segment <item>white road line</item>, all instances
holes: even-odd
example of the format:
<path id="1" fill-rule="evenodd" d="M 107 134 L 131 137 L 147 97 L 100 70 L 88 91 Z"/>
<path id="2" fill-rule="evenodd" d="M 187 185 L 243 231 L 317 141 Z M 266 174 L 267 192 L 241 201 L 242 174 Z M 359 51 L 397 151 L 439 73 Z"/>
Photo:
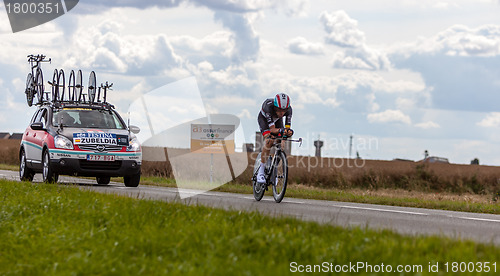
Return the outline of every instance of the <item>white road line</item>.
<path id="1" fill-rule="evenodd" d="M 300 204 L 304 204 L 307 202 L 295 201 L 285 199 L 281 202 L 286 203 Z M 245 199 L 249 199 L 253 200 L 256 198 L 252 197 L 244 196 L 240 198 Z M 266 201 L 274 201 L 274 199 L 266 199 L 264 198 L 261 200 Z"/>
<path id="2" fill-rule="evenodd" d="M 500 220 L 490 219 L 479 218 L 463 217 L 454 217 L 456 218 L 470 220 L 482 221 L 493 222 L 500 223 Z"/>
<path id="3" fill-rule="evenodd" d="M 404 211 L 396 210 L 392 210 L 375 208 L 361 207 L 354 206 L 338 205 L 332 205 L 335 207 L 345 208 L 352 209 L 356 209 L 374 211 L 385 212 L 398 213 L 407 214 L 418 215 L 427 216 L 430 214 L 415 212 Z"/>

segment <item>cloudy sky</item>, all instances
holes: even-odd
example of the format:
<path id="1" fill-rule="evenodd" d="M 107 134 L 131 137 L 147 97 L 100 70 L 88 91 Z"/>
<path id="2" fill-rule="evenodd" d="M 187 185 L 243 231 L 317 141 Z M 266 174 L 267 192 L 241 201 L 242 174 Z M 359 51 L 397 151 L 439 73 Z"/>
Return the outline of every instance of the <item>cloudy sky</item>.
<path id="1" fill-rule="evenodd" d="M 138 1 L 116 0 L 103 1 L 83 0 L 66 15 L 43 25 L 18 33 L 12 33 L 4 6 L 0 4 L 0 123 L 0 131 L 23 132 L 34 110 L 25 104 L 24 91 L 26 75 L 29 69 L 26 56 L 32 53 L 43 53 L 52 58 L 52 64 L 43 64 L 48 81 L 54 68 L 83 69 L 85 80 L 91 70 L 96 70 L 98 82 L 109 80 L 115 84 L 111 99 L 119 111 L 126 113 L 129 106 L 141 94 L 182 79 L 195 77 L 207 113 L 230 113 L 240 117 L 246 140 L 250 141 L 257 127 L 256 118 L 263 100 L 279 92 L 289 93 L 294 111 L 293 126 L 297 135 L 306 139 L 303 147 L 294 152 L 306 155 L 315 153 L 311 142 L 319 137 L 325 141 L 324 156 L 346 157 L 349 153 L 349 136 L 353 135 L 353 157 L 357 151 L 362 158 L 390 160 L 394 158 L 421 160 L 425 149 L 432 155 L 447 157 L 454 163 L 468 163 L 477 156 L 482 164 L 500 165 L 500 4 L 498 0 L 417 1 L 411 0 L 350 1 L 306 0 L 172 0 Z M 180 113 L 205 114 L 186 105 L 184 110 L 166 108 L 173 118 Z"/>

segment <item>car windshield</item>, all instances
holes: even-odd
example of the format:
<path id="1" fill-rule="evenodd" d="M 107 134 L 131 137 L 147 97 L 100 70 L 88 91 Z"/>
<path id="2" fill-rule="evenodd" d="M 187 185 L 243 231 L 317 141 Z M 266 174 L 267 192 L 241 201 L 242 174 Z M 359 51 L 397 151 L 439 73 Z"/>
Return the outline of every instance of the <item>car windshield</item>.
<path id="1" fill-rule="evenodd" d="M 64 127 L 87 128 L 117 129 L 125 129 L 125 126 L 115 113 L 109 110 L 85 109 L 77 108 L 79 109 L 65 109 L 58 111 L 54 111 L 53 116 L 53 125 L 58 126 L 62 117 L 62 123 Z"/>

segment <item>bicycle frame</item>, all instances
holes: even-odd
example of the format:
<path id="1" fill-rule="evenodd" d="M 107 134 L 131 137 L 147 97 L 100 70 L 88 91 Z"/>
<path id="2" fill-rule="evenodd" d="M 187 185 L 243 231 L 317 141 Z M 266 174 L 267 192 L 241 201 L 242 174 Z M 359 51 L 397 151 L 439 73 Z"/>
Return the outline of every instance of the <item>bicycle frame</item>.
<path id="1" fill-rule="evenodd" d="M 273 155 L 272 153 L 272 158 L 270 164 L 270 170 L 268 176 L 271 177 L 273 171 L 274 171 L 276 163 L 276 156 L 279 156 L 283 150 L 281 144 L 281 143 L 283 139 L 279 138 L 271 138 L 269 139 L 274 139 L 276 140 L 271 149 L 271 151 L 273 147 L 276 149 L 274 153 Z M 268 180 L 267 177 L 266 180 Z"/>
<path id="2" fill-rule="evenodd" d="M 40 63 L 43 62 L 51 62 L 51 59 L 45 60 L 46 56 L 44 55 L 27 55 L 29 64 L 30 62 L 31 68 L 31 72 L 34 77 L 35 70 L 33 69 L 41 68 Z"/>

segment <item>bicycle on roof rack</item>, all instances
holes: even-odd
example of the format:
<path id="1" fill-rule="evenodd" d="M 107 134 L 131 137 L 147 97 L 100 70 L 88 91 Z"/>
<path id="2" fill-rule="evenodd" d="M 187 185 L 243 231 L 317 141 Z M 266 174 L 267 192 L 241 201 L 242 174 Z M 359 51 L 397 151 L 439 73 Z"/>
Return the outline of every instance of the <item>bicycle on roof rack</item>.
<path id="1" fill-rule="evenodd" d="M 75 101 L 79 98 L 82 93 L 83 89 L 82 80 L 82 71 L 78 70 L 76 74 L 74 70 L 72 70 L 70 74 L 69 80 L 68 83 L 68 94 L 66 95 L 65 96 L 64 91 L 61 96 L 61 100 L 64 101 Z"/>
<path id="2" fill-rule="evenodd" d="M 25 92 L 27 100 L 28 106 L 32 106 L 35 94 L 37 95 L 38 103 L 42 102 L 43 98 L 44 89 L 43 74 L 41 67 L 41 62 L 51 62 L 50 57 L 47 61 L 45 55 L 28 55 L 27 57 L 29 62 L 31 66 L 31 72 L 27 76 L 26 87 Z"/>
<path id="3" fill-rule="evenodd" d="M 265 191 L 267 191 L 269 186 L 272 186 L 273 195 L 275 202 L 280 203 L 284 198 L 287 186 L 288 172 L 288 165 L 286 153 L 282 148 L 281 143 L 282 140 L 294 142 L 298 142 L 302 145 L 302 138 L 296 139 L 298 140 L 288 139 L 291 137 L 271 137 L 270 139 L 275 140 L 272 147 L 275 149 L 274 153 L 269 156 L 265 166 L 265 175 L 266 183 L 257 183 L 257 176 L 261 161 L 261 154 L 260 152 L 255 161 L 254 170 L 252 178 L 254 198 L 259 201 L 263 198 Z"/>
<path id="4" fill-rule="evenodd" d="M 28 55 L 28 61 L 31 65 L 31 73 L 28 74 L 25 93 L 27 98 L 28 106 L 32 106 L 35 94 L 37 95 L 37 105 L 48 103 L 95 104 L 108 105 L 107 100 L 107 91 L 112 89 L 113 83 L 102 83 L 97 87 L 96 75 L 94 71 L 90 72 L 88 87 L 86 93 L 83 89 L 82 80 L 82 70 L 75 71 L 72 69 L 69 77 L 67 87 L 65 73 L 63 69 L 55 69 L 53 75 L 52 80 L 47 82 L 51 87 L 51 91 L 44 91 L 43 73 L 40 64 L 42 62 L 51 62 L 51 59 L 46 60 L 46 55 Z"/>

